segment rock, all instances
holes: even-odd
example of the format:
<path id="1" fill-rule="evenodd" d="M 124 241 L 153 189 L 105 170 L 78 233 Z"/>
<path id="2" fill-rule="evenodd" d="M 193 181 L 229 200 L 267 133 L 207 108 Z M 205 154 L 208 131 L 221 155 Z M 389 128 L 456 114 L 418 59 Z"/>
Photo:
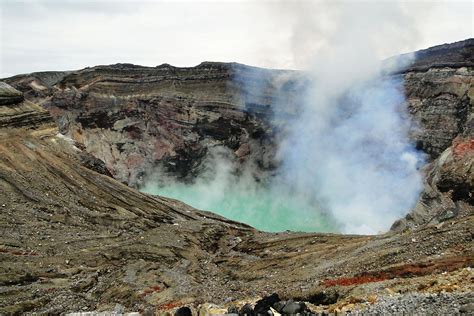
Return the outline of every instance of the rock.
<path id="1" fill-rule="evenodd" d="M 469 303 L 464 305 L 459 308 L 459 312 L 465 314 L 474 314 L 474 303 Z"/>
<path id="2" fill-rule="evenodd" d="M 4 82 L 0 82 L 0 128 L 20 128 L 37 129 L 40 127 L 54 128 L 55 126 L 51 115 L 39 106 L 23 99 L 23 93 L 22 93 Z"/>
<path id="3" fill-rule="evenodd" d="M 311 295 L 305 298 L 305 302 L 306 301 L 315 305 L 328 305 L 333 304 L 337 302 L 339 297 L 339 293 L 337 291 L 331 290 L 328 290 L 320 292 Z"/>
<path id="4" fill-rule="evenodd" d="M 270 309 L 271 315 L 276 316 L 280 316 L 281 314 L 273 308 L 271 306 Z"/>
<path id="5" fill-rule="evenodd" d="M 418 130 L 414 130 L 412 136 L 420 148 L 431 156 L 431 159 L 435 159 L 447 148 L 451 145 L 451 141 L 465 130 L 468 125 L 469 110 L 472 69 L 474 58 L 474 39 L 432 47 L 415 53 L 415 60 L 404 72 L 405 85 L 409 106 L 410 113 L 420 125 Z"/>
<path id="6" fill-rule="evenodd" d="M 237 306 L 233 305 L 229 307 L 227 311 L 228 314 L 239 314 L 239 310 Z"/>
<path id="7" fill-rule="evenodd" d="M 123 314 L 125 310 L 125 307 L 124 306 L 120 304 L 116 304 L 114 308 L 114 312 L 117 314 Z"/>
<path id="8" fill-rule="evenodd" d="M 471 214 L 474 212 L 474 177 L 474 144 L 470 150 L 470 146 L 472 136 L 467 138 L 457 137 L 455 144 L 444 151 L 441 156 L 428 165 L 424 167 L 426 173 L 425 186 L 418 202 L 410 213 L 404 218 L 399 220 L 392 226 L 392 230 L 399 231 L 408 228 L 412 228 L 418 225 L 436 225 L 445 221 L 454 219 L 460 216 Z M 466 149 L 456 154 L 456 147 L 462 144 L 467 144 Z"/>
<path id="9" fill-rule="evenodd" d="M 377 301 L 377 297 L 379 297 L 375 294 L 372 294 L 368 296 L 367 301 L 368 302 L 371 304 L 373 304 Z"/>
<path id="10" fill-rule="evenodd" d="M 82 293 L 86 291 L 92 287 L 97 281 L 95 277 L 88 277 L 90 278 L 85 278 L 79 281 L 71 286 L 71 289 L 76 292 L 80 292 Z M 116 304 L 117 309 L 120 305 L 121 304 Z"/>
<path id="11" fill-rule="evenodd" d="M 286 301 L 280 301 L 278 302 L 277 302 L 273 304 L 273 308 L 280 313 L 282 313 L 283 308 L 285 307 Z"/>
<path id="12" fill-rule="evenodd" d="M 285 305 L 282 309 L 281 312 L 283 314 L 291 315 L 299 313 L 301 313 L 307 310 L 307 308 L 304 302 L 295 302 L 292 300 L 288 300 Z"/>
<path id="13" fill-rule="evenodd" d="M 395 295 L 396 293 L 396 292 L 392 290 L 394 289 L 389 288 L 385 288 L 385 291 L 390 295 Z"/>
<path id="14" fill-rule="evenodd" d="M 112 175 L 108 169 L 103 161 L 86 152 L 82 152 L 80 155 L 80 160 L 82 165 L 101 174 L 111 177 L 112 177 Z"/>
<path id="15" fill-rule="evenodd" d="M 181 307 L 176 310 L 174 314 L 176 316 L 192 316 L 192 312 L 190 308 L 185 306 L 186 307 Z"/>
<path id="16" fill-rule="evenodd" d="M 24 100 L 23 93 L 17 90 L 11 86 L 4 82 L 0 82 L 0 105 L 10 105 L 17 104 L 23 101 Z"/>
<path id="17" fill-rule="evenodd" d="M 251 305 L 247 303 L 248 304 L 243 305 L 240 310 L 239 313 L 240 316 L 245 315 L 250 316 L 254 316 L 255 314 L 255 313 Z"/>
<path id="18" fill-rule="evenodd" d="M 282 71 L 277 72 L 264 69 L 256 70 L 249 66 L 223 63 L 203 63 L 195 67 L 183 68 L 172 67 L 145 67 L 123 64 L 93 67 L 69 73 L 58 74 L 54 80 L 42 73 L 14 77 L 6 80 L 26 95 L 26 99 L 40 103 L 51 112 L 61 132 L 84 146 L 86 150 L 105 163 L 106 168 L 113 174 L 114 178 L 133 187 L 140 186 L 147 171 L 159 166 L 170 175 L 188 180 L 195 175 L 209 148 L 219 146 L 227 147 L 236 158 L 241 158 L 241 163 L 248 161 L 257 161 L 262 172 L 273 167 L 273 162 L 270 157 L 276 149 L 272 139 L 272 132 L 268 121 L 270 117 L 269 95 L 254 96 L 246 91 L 247 86 L 242 80 L 232 80 L 237 77 L 252 81 L 261 79 L 268 83 L 268 93 L 277 93 L 280 75 L 291 76 L 298 73 Z M 180 89 L 170 88 L 179 82 Z"/>
<path id="19" fill-rule="evenodd" d="M 202 316 L 223 315 L 227 313 L 227 310 L 216 305 L 212 304 L 205 304 L 201 305 L 198 311 L 198 315 L 201 316 Z"/>
<path id="20" fill-rule="evenodd" d="M 269 309 L 276 303 L 280 301 L 279 295 L 275 293 L 271 295 L 263 298 L 256 302 L 254 309 L 255 313 L 258 314 L 266 314 Z"/>
<path id="21" fill-rule="evenodd" d="M 474 74 L 472 66 L 474 50 L 474 41 L 473 39 L 447 45 L 442 45 L 418 52 L 415 64 L 404 73 L 405 85 L 409 113 L 416 123 L 410 137 L 416 142 L 417 148 L 428 154 L 429 164 L 422 169 L 426 175 L 424 189 L 416 206 L 406 217 L 394 223 L 392 230 L 399 231 L 421 225 L 434 224 L 456 217 L 460 214 L 466 214 L 474 211 L 474 197 L 468 193 L 473 191 L 473 183 L 469 179 L 473 178 L 471 165 L 474 157 L 474 118 L 472 110 L 473 99 L 472 88 L 472 78 Z"/>

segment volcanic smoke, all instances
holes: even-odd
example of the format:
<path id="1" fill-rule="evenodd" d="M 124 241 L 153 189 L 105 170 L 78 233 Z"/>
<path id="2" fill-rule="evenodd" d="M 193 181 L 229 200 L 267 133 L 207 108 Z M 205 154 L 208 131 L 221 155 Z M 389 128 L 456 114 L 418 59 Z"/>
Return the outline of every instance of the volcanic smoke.
<path id="1" fill-rule="evenodd" d="M 300 4 L 281 9 L 293 21 L 291 42 L 296 43 L 294 57 L 307 69 L 299 74 L 302 83 L 297 97 L 288 109 L 288 104 L 280 101 L 288 98 L 284 91 L 274 97 L 273 108 L 274 116 L 268 119 L 281 131 L 276 159 L 279 163 L 277 172 L 263 181 L 257 181 L 253 175 L 253 165 L 239 166 L 228 149 L 218 147 L 212 148 L 204 164 L 203 172 L 191 183 L 181 183 L 156 170 L 141 190 L 178 199 L 198 208 L 212 211 L 232 219 L 244 222 L 266 231 L 282 231 L 287 230 L 371 234 L 387 230 L 394 221 L 408 212 L 414 205 L 422 188 L 422 180 L 418 170 L 423 161 L 423 155 L 416 151 L 407 135 L 412 125 L 407 115 L 402 77 L 393 74 L 400 68 L 410 63 L 412 56 L 408 55 L 382 63 L 383 50 L 398 40 L 404 42 L 411 39 L 410 18 L 398 4 L 388 3 L 352 6 L 344 2 L 327 3 L 324 15 L 309 15 L 311 4 Z M 250 81 L 243 91 L 251 91 L 256 96 L 262 87 Z M 236 68 L 236 80 L 243 83 L 248 74 L 238 73 L 243 68 Z M 400 22 L 407 25 L 403 33 L 398 32 Z M 244 94 L 242 107 L 246 107 L 246 98 Z M 364 14 L 355 14 L 362 10 Z"/>

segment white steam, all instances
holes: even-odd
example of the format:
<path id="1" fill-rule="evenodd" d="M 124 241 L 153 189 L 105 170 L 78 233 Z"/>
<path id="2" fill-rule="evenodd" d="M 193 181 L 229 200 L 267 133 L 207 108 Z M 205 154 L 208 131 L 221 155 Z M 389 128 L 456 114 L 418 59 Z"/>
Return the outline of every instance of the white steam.
<path id="1" fill-rule="evenodd" d="M 287 103 L 277 102 L 287 98 L 283 95 L 275 98 L 273 106 L 276 115 L 272 120 L 285 128 L 276 158 L 281 163 L 276 174 L 263 184 L 254 180 L 252 165 L 235 175 L 235 165 L 228 155 L 213 155 L 206 171 L 191 185 L 172 183 L 156 192 L 154 183 L 149 183 L 144 190 L 182 199 L 194 206 L 210 210 L 248 223 L 265 230 L 292 230 L 339 231 L 347 233 L 375 233 L 387 230 L 394 221 L 404 215 L 415 203 L 422 188 L 421 177 L 417 169 L 422 161 L 422 156 L 415 151 L 408 138 L 409 119 L 406 114 L 402 77 L 386 76 L 379 57 L 396 47 L 405 47 L 417 39 L 411 16 L 396 2 L 322 1 L 307 2 L 287 1 L 271 7 L 277 18 L 293 24 L 289 39 L 293 44 L 294 63 L 308 70 L 304 92 L 290 109 Z M 258 96 L 259 85 L 252 80 L 246 90 Z M 389 70 L 397 69 L 393 59 Z M 403 60 L 396 60 L 406 65 L 408 56 Z"/>
<path id="2" fill-rule="evenodd" d="M 291 183 L 297 191 L 318 196 L 324 207 L 342 226 L 342 232 L 373 233 L 385 230 L 413 206 L 422 188 L 422 182 L 417 168 L 422 158 L 411 146 L 407 136 L 409 123 L 405 111 L 402 78 L 384 77 L 380 57 L 397 45 L 402 47 L 416 39 L 412 18 L 399 2 L 377 2 L 319 1 L 316 6 L 313 2 L 300 2 L 288 8 L 283 4 L 284 12 L 292 11 L 295 23 L 292 38 L 295 42 L 294 59 L 311 67 L 311 82 L 298 117 L 290 126 L 289 135 L 280 148 L 280 156 L 283 161 L 283 175 L 286 183 Z M 308 48 L 299 46 L 316 42 Z M 400 63 L 406 64 L 408 56 Z"/>
<path id="3" fill-rule="evenodd" d="M 340 95 L 324 96 L 315 96 L 305 103 L 301 114 L 291 126 L 288 138 L 282 144 L 279 155 L 283 158 L 282 175 L 287 183 L 291 183 L 295 191 L 318 196 L 322 204 L 322 208 L 331 213 L 336 220 L 341 223 L 343 232 L 362 233 L 373 233 L 386 230 L 398 218 L 408 211 L 416 200 L 421 189 L 421 179 L 417 170 L 420 158 L 409 143 L 407 137 L 408 121 L 403 112 L 403 96 L 400 81 L 378 78 L 378 80 L 356 85 Z"/>

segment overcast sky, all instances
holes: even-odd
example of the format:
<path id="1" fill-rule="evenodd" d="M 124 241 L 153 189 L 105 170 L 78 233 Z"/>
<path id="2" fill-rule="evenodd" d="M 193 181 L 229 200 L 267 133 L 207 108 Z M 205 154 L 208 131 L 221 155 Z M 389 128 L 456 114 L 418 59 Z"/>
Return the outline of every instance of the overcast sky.
<path id="1" fill-rule="evenodd" d="M 400 23 L 394 33 L 392 43 L 380 48 L 380 58 L 427 47 L 473 37 L 473 5 L 471 1 L 364 1 L 261 1 L 172 1 L 54 0 L 0 0 L 0 60 L 0 77 L 43 70 L 73 70 L 95 65 L 121 62 L 152 66 L 167 63 L 177 66 L 194 66 L 203 61 L 233 61 L 262 67 L 303 69 L 320 47 L 337 33 L 330 33 L 336 23 L 338 28 L 353 27 L 336 17 L 339 9 L 347 7 L 356 15 L 363 15 L 366 9 L 381 10 L 381 14 L 390 15 L 394 6 L 399 7 Z M 383 27 L 383 21 L 373 22 L 373 32 Z"/>

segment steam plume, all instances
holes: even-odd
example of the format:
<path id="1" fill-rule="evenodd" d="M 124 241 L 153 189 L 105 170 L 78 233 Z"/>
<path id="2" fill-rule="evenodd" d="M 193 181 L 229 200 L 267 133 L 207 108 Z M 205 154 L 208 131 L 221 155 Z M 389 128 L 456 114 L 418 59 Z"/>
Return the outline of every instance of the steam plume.
<path id="1" fill-rule="evenodd" d="M 374 233 L 387 230 L 394 221 L 408 211 L 416 201 L 422 186 L 417 168 L 422 161 L 421 155 L 415 151 L 407 136 L 410 121 L 406 116 L 402 77 L 384 75 L 387 70 L 382 67 L 381 57 L 393 45 L 405 46 L 416 38 L 411 18 L 400 4 L 388 2 L 319 2 L 283 2 L 274 11 L 292 25 L 291 40 L 295 62 L 308 70 L 303 96 L 289 108 L 281 102 L 286 96 L 277 96 L 273 105 L 276 115 L 273 122 L 285 122 L 285 127 L 278 151 L 280 166 L 276 175 L 263 184 L 255 181 L 252 175 L 252 164 L 238 175 L 234 173 L 235 165 L 229 155 L 215 154 L 209 157 L 212 172 L 205 172 L 191 185 L 173 183 L 163 187 L 159 193 L 182 199 L 194 206 L 215 211 L 222 214 L 254 225 L 258 228 L 272 231 L 285 230 L 341 231 L 348 233 Z M 246 90 L 258 95 L 259 86 L 250 86 Z M 155 193 L 153 184 L 149 184 L 144 190 Z"/>

